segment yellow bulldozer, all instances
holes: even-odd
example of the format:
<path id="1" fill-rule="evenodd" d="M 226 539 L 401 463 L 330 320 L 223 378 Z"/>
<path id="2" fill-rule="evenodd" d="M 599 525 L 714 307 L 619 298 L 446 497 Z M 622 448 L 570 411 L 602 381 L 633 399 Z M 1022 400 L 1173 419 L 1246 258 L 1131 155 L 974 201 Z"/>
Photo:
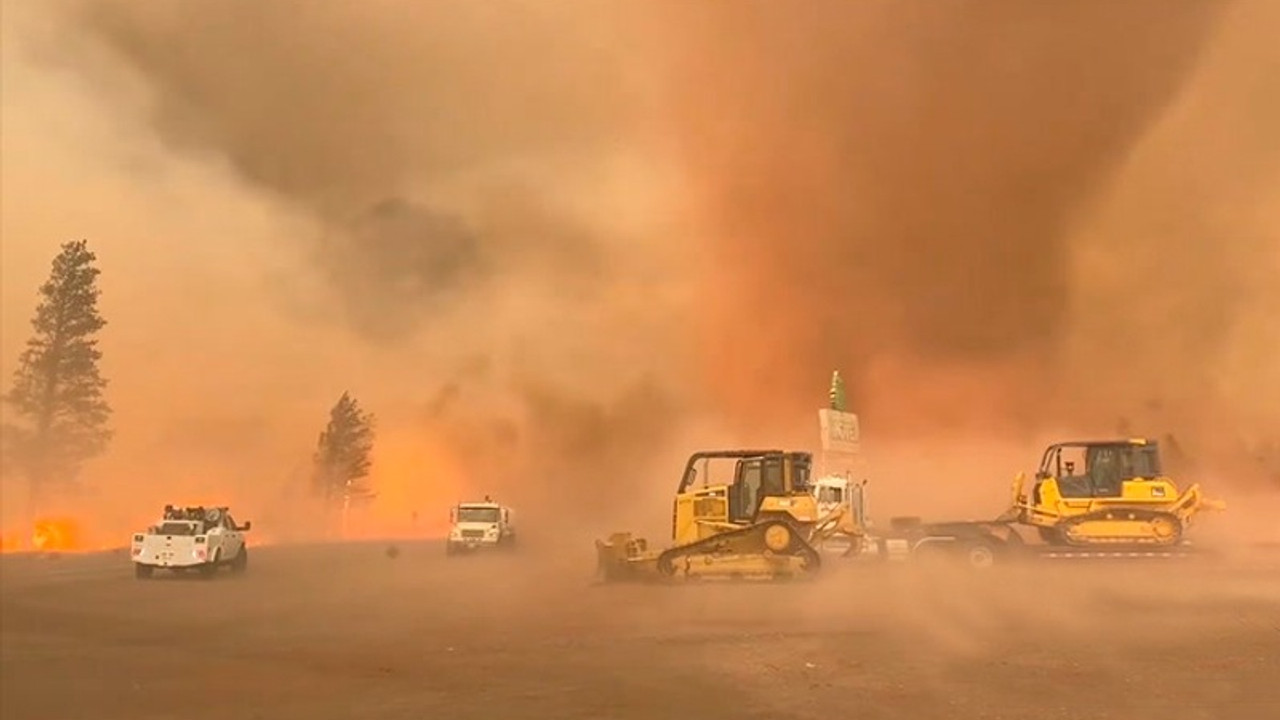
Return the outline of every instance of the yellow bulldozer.
<path id="1" fill-rule="evenodd" d="M 722 450 L 697 452 L 689 457 L 675 494 L 671 531 L 672 545 L 664 549 L 650 549 L 648 542 L 629 533 L 615 533 L 606 541 L 596 540 L 599 569 L 605 580 L 778 579 L 811 575 L 820 569 L 821 556 L 815 548 L 823 538 L 839 533 L 850 537 L 862 534 L 853 517 L 843 506 L 820 516 L 817 499 L 810 487 L 812 453 L 775 450 Z M 715 472 L 730 464 L 733 470 L 727 477 Z"/>
<path id="2" fill-rule="evenodd" d="M 1151 546 L 1162 547 L 1180 544 L 1194 516 L 1204 510 L 1225 510 L 1225 503 L 1205 498 L 1197 483 L 1181 491 L 1164 473 L 1157 441 L 1141 439 L 1066 442 L 1050 445 L 1044 453 L 1028 497 L 1025 474 L 1019 474 L 1013 483 L 1013 505 L 1001 520 L 1037 527 L 1043 541 L 1051 545 L 1080 547 Z"/>

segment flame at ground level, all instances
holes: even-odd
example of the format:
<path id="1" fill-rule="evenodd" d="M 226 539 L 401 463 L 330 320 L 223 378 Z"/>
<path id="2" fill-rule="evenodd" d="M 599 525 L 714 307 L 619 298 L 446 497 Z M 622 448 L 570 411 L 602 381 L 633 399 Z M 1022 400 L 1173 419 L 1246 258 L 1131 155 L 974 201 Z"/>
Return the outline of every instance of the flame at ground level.
<path id="1" fill-rule="evenodd" d="M 11 530 L 0 532 L 0 552 L 9 553 L 36 552 L 97 552 L 118 548 L 128 543 L 128 536 L 117 542 L 104 542 L 102 537 L 85 533 L 85 525 L 72 517 L 60 516 L 42 518 L 35 521 L 28 532 Z"/>
<path id="2" fill-rule="evenodd" d="M 78 523 L 69 517 L 39 519 L 33 525 L 29 534 L 11 531 L 0 533 L 0 551 L 7 552 L 42 551 L 46 552 L 85 551 L 96 549 L 86 545 Z"/>
<path id="3" fill-rule="evenodd" d="M 476 479 L 469 474 L 471 469 L 442 438 L 426 433 L 415 432 L 388 435 L 380 441 L 374 465 L 372 484 L 377 494 L 369 503 L 351 508 L 345 519 L 336 518 L 336 537 L 349 540 L 442 537 L 448 534 L 449 522 L 448 508 L 471 493 L 470 487 Z"/>
<path id="4" fill-rule="evenodd" d="M 36 550 L 49 551 L 57 550 L 61 551 L 86 549 L 82 546 L 78 523 L 68 518 L 44 519 L 36 521 L 32 534 L 31 544 Z"/>
<path id="5" fill-rule="evenodd" d="M 15 552 L 24 549 L 24 544 L 21 535 L 17 533 L 5 532 L 0 535 L 0 552 Z"/>
<path id="6" fill-rule="evenodd" d="M 372 507 L 352 508 L 345 523 L 341 522 L 341 510 L 335 509 L 331 533 L 321 534 L 329 540 L 366 540 L 439 538 L 447 535 L 449 525 L 447 508 L 436 508 L 434 503 L 426 502 L 423 511 L 406 509 L 402 501 L 388 504 L 373 503 Z M 127 546 L 133 533 L 142 532 L 142 527 L 135 528 L 119 527 L 116 532 L 104 533 L 100 526 L 93 533 L 87 532 L 85 525 L 70 517 L 42 518 L 34 523 L 29 531 L 11 530 L 0 532 L 0 553 L 31 553 L 98 552 Z M 246 534 L 246 541 L 251 547 L 286 543 L 291 541 L 320 539 L 315 537 L 303 538 L 275 532 L 269 525 L 260 528 L 256 526 Z"/>

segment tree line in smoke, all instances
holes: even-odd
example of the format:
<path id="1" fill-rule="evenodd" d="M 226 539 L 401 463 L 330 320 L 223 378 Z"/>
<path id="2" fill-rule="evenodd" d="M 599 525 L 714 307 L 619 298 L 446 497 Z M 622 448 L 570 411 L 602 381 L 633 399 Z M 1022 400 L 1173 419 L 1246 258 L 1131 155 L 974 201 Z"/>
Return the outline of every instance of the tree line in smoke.
<path id="1" fill-rule="evenodd" d="M 107 325 L 98 308 L 99 295 L 97 258 L 84 239 L 64 242 L 47 279 L 38 290 L 39 302 L 31 322 L 32 332 L 19 359 L 10 390 L 2 396 L 16 422 L 6 422 L 2 429 L 4 465 L 26 481 L 28 513 L 34 518 L 45 511 L 50 500 L 76 491 L 83 465 L 104 452 L 115 434 L 108 425 L 113 412 L 104 392 L 109 382 L 101 375 L 98 333 Z M 346 509 L 375 497 L 369 479 L 375 435 L 373 418 L 345 391 L 329 412 L 329 421 L 319 436 L 312 460 L 311 491 L 328 507 Z"/>

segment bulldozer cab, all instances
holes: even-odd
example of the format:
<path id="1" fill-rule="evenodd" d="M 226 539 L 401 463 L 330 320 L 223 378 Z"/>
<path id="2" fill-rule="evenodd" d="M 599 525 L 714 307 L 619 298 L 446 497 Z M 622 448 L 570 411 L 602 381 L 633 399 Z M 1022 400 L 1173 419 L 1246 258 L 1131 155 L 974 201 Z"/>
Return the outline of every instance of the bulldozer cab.
<path id="1" fill-rule="evenodd" d="M 1005 517 L 1040 528 L 1041 537 L 1052 545 L 1067 545 L 1077 547 L 1165 547 L 1179 544 L 1193 516 L 1205 509 L 1223 509 L 1222 502 L 1205 499 L 1197 483 L 1182 490 L 1164 473 L 1158 442 L 1140 439 L 1056 443 L 1047 448 L 1038 469 L 1029 505 L 1020 497 L 1021 474 L 1015 484 L 1018 491 L 1013 512 Z"/>
<path id="2" fill-rule="evenodd" d="M 1039 503 L 1039 489 L 1043 482 L 1050 479 L 1056 480 L 1059 494 L 1065 499 L 1117 498 L 1122 496 L 1125 482 L 1136 479 L 1154 479 L 1162 475 L 1158 444 L 1150 440 L 1137 440 L 1071 442 L 1055 444 L 1046 449 L 1037 473 L 1033 501 Z"/>
<path id="3" fill-rule="evenodd" d="M 698 529 L 710 530 L 711 525 L 744 525 L 755 521 L 766 498 L 808 497 L 813 455 L 806 452 L 789 452 L 778 450 L 727 450 L 694 453 L 689 459 L 677 490 L 673 521 L 673 538 L 679 539 L 702 534 Z"/>

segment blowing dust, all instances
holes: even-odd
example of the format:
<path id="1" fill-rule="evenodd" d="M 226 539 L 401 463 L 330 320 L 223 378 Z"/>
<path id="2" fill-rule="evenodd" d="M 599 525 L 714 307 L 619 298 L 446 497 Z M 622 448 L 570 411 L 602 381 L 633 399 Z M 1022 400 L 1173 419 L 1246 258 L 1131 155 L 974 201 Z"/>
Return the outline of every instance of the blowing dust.
<path id="1" fill-rule="evenodd" d="M 807 3 L 803 12 L 767 3 L 731 9 L 681 3 L 332 3 L 236 0 L 215 4 L 73 0 L 5 7 L 3 368 L 7 376 L 25 338 L 32 296 L 59 241 L 87 235 L 102 262 L 105 366 L 118 434 L 111 453 L 86 471 L 95 512 L 112 533 L 147 522 L 164 502 L 231 502 L 274 539 L 310 534 L 306 463 L 329 406 L 346 390 L 378 416 L 374 481 L 381 495 L 352 533 L 388 535 L 437 532 L 455 499 L 490 492 L 520 506 L 530 524 L 572 525 L 585 536 L 633 521 L 662 532 L 682 459 L 695 448 L 756 445 L 813 447 L 827 377 L 839 367 L 863 421 L 877 507 L 894 514 L 993 516 L 1002 507 L 1012 473 L 1030 467 L 1042 442 L 1062 435 L 1173 434 L 1212 493 L 1273 493 L 1280 461 L 1280 375 L 1273 318 L 1280 309 L 1280 149 L 1272 128 L 1280 118 L 1273 2 L 992 3 Z M 15 480 L 5 475 L 5 524 L 12 517 Z"/>
<path id="2" fill-rule="evenodd" d="M 602 473 L 636 476 L 691 402 L 681 390 L 679 327 L 683 275 L 669 272 L 679 241 L 662 239 L 670 222 L 658 189 L 670 171 L 646 161 L 643 84 L 626 53 L 622 19 L 583 3 L 499 8 L 455 5 L 230 2 L 196 7 L 163 3 L 69 2 L 6 10 L 6 146 L 6 206 L 25 210 L 6 214 L 5 359 L 16 356 L 34 288 L 55 245 L 66 235 L 89 234 L 101 258 L 108 333 L 103 342 L 118 430 L 113 454 L 92 467 L 98 513 L 124 513 L 136 525 L 163 502 L 229 501 L 258 517 L 263 536 L 308 531 L 307 460 L 331 404 L 346 389 L 377 416 L 379 436 L 373 478 L 381 497 L 364 519 L 373 533 L 439 530 L 451 502 L 489 491 L 527 510 L 574 486 L 582 514 L 604 510 L 619 487 Z"/>
<path id="3" fill-rule="evenodd" d="M 1043 430 L 1113 435 L 1121 418 L 1144 434 L 1209 432 L 1222 414 L 1235 415 L 1237 433 L 1267 417 L 1273 435 L 1275 371 L 1254 372 L 1251 384 L 1269 395 L 1251 400 L 1227 390 L 1237 370 L 1272 354 L 1275 334 L 1253 324 L 1245 307 L 1272 312 L 1277 264 L 1276 193 L 1280 153 L 1270 128 L 1278 113 L 1276 55 L 1267 39 L 1280 19 L 1270 3 L 1070 3 L 1048 7 L 1017 2 L 861 3 L 816 2 L 801 12 L 782 6 L 730 13 L 685 5 L 672 51 L 669 107 L 697 191 L 700 228 L 721 271 L 707 282 L 701 358 L 714 370 L 721 396 L 744 426 L 772 433 L 810 412 L 813 380 L 836 365 L 848 371 L 851 401 L 883 436 L 1008 434 L 1020 442 Z M 785 405 L 764 417 L 753 411 L 764 377 Z"/>
<path id="4" fill-rule="evenodd" d="M 1266 2 L 1030 5 L 1023 3 L 817 3 L 802 11 L 764 5 L 733 13 L 688 4 L 670 9 L 664 108 L 687 174 L 702 260 L 717 270 L 699 284 L 696 347 L 700 370 L 733 432 L 754 442 L 810 443 L 816 379 L 838 366 L 849 381 L 850 404 L 862 415 L 873 502 L 885 514 L 987 517 L 1004 504 L 1014 472 L 1034 470 L 1038 448 L 1057 438 L 1144 435 L 1162 439 L 1172 471 L 1232 500 L 1232 528 L 1276 536 L 1280 381 L 1274 315 L 1280 308 L 1280 142 L 1270 130 L 1280 118 L 1280 59 L 1269 38 L 1280 25 L 1278 9 Z"/>

